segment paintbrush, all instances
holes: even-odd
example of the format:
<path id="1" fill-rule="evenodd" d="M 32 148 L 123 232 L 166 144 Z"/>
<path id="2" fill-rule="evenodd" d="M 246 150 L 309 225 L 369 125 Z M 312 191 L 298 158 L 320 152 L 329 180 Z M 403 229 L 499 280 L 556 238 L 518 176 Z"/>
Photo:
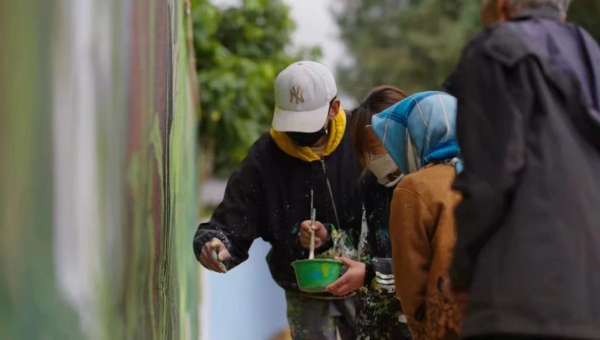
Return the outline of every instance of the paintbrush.
<path id="1" fill-rule="evenodd" d="M 311 231 L 310 244 L 310 248 L 309 259 L 314 259 L 315 239 L 315 233 L 313 228 L 315 223 L 316 217 L 316 210 L 314 207 L 311 211 Z"/>

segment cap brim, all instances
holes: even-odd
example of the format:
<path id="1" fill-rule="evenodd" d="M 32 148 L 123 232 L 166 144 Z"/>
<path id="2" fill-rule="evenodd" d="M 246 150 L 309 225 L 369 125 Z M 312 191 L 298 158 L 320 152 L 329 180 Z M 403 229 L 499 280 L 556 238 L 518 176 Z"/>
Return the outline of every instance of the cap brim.
<path id="1" fill-rule="evenodd" d="M 274 114 L 272 126 L 275 131 L 284 132 L 297 132 L 310 133 L 315 132 L 323 128 L 327 120 L 329 109 L 329 104 L 311 111 L 306 111 L 300 112 L 283 110 L 276 108 Z"/>

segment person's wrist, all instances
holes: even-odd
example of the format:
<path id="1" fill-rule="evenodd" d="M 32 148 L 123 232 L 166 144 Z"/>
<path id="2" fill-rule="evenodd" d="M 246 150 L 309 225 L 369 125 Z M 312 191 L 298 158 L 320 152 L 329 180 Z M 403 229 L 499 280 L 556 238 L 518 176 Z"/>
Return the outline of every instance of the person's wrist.
<path id="1" fill-rule="evenodd" d="M 360 277 L 363 282 L 366 277 L 366 264 L 361 262 L 359 262 L 360 270 L 361 268 L 360 275 L 361 275 Z"/>

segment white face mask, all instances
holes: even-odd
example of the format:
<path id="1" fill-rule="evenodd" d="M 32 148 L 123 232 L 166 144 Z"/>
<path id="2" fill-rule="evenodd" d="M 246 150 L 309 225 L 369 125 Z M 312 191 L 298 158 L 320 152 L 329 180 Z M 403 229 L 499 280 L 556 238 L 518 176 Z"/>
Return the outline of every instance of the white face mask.
<path id="1" fill-rule="evenodd" d="M 398 168 L 389 154 L 383 155 L 369 155 L 368 160 L 368 167 L 371 172 L 377 177 L 379 184 L 386 185 L 395 180 L 389 177 L 396 172 L 397 172 Z"/>

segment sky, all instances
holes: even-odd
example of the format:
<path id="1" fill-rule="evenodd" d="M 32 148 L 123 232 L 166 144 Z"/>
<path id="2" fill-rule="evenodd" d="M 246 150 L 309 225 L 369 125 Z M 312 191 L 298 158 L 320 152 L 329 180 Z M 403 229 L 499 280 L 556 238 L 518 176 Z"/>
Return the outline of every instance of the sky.
<path id="1" fill-rule="evenodd" d="M 329 11 L 329 7 L 333 1 L 323 0 L 284 0 L 291 8 L 291 14 L 297 25 L 297 29 L 293 36 L 293 41 L 295 46 L 306 46 L 317 45 L 321 46 L 324 56 L 321 62 L 333 70 L 343 58 L 344 52 L 344 46 L 339 39 L 337 26 Z"/>
<path id="2" fill-rule="evenodd" d="M 329 8 L 337 0 L 283 0 L 291 7 L 291 15 L 297 25 L 297 29 L 293 36 L 293 42 L 296 47 L 303 46 L 312 46 L 317 45 L 321 47 L 323 54 L 323 60 L 318 60 L 334 72 L 339 63 L 344 63 L 348 62 L 345 46 L 340 40 L 337 25 L 331 15 Z M 350 98 L 340 95 L 343 108 L 352 108 L 356 105 L 355 101 Z"/>

